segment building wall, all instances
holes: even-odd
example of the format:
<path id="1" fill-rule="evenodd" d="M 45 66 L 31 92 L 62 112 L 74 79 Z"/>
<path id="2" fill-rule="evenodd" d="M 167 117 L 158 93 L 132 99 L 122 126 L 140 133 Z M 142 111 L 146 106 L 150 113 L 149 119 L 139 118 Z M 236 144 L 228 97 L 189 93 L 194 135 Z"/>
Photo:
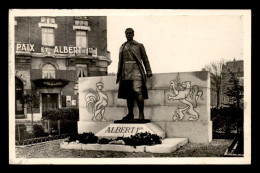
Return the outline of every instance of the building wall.
<path id="1" fill-rule="evenodd" d="M 225 72 L 224 76 L 225 74 L 225 81 L 228 81 L 230 78 L 231 77 L 228 71 L 229 70 L 233 72 L 238 79 L 245 77 L 244 76 L 244 61 L 242 60 L 237 61 L 234 59 L 233 61 L 227 62 L 223 67 L 223 71 Z M 241 83 L 242 85 L 244 84 L 242 83 Z"/>
<path id="2" fill-rule="evenodd" d="M 101 56 L 107 56 L 107 33 L 107 23 L 105 15 L 104 17 L 94 18 L 96 17 L 90 17 L 90 23 L 92 34 L 90 31 L 89 34 L 89 43 L 90 47 L 98 47 L 100 48 L 99 51 L 98 51 Z"/>
<path id="3" fill-rule="evenodd" d="M 28 43 L 29 41 L 29 18 L 27 17 L 16 17 L 15 20 L 17 21 L 17 25 L 15 27 L 15 42 L 21 42 Z"/>
<path id="4" fill-rule="evenodd" d="M 235 60 L 226 63 L 223 67 L 224 70 L 227 70 L 228 69 L 232 71 L 233 72 L 240 74 L 240 75 L 243 74 L 244 70 L 243 65 L 244 67 L 243 62 L 243 60 L 237 60 L 233 59 Z"/>
<path id="5" fill-rule="evenodd" d="M 88 41 L 88 47 L 93 47 L 97 48 L 97 54 L 96 58 L 91 55 L 64 54 L 51 54 L 54 56 L 46 56 L 41 52 L 42 42 L 42 30 L 39 24 L 41 21 L 41 16 L 37 17 L 16 17 L 15 19 L 17 23 L 15 27 L 15 43 L 28 44 L 34 45 L 34 51 L 29 52 L 27 51 L 16 51 L 15 57 L 16 61 L 15 62 L 16 76 L 18 79 L 23 81 L 24 87 L 24 94 L 30 92 L 32 88 L 36 87 L 44 93 L 59 92 L 59 103 L 61 106 L 62 96 L 71 96 L 71 100 L 76 100 L 76 105 L 72 105 L 68 107 L 78 107 L 77 81 L 77 71 L 76 64 L 86 64 L 88 71 L 87 76 L 102 76 L 107 75 L 107 68 L 111 62 L 107 48 L 107 28 L 106 17 L 98 16 L 93 16 L 89 17 L 88 27 L 89 25 L 91 31 L 87 31 Z M 54 30 L 54 34 L 55 46 L 67 46 L 76 47 L 76 30 L 72 29 L 75 24 L 75 18 L 70 16 L 63 16 L 61 17 L 55 17 L 55 22 L 58 26 Z M 60 79 L 69 80 L 68 84 L 60 89 L 55 89 L 43 87 L 35 86 L 33 81 L 37 79 L 42 79 L 42 69 L 43 65 L 49 63 L 55 66 L 55 78 Z M 34 109 L 33 113 L 37 114 L 38 120 L 41 118 L 41 107 Z M 31 114 L 30 110 L 26 110 L 25 114 Z M 26 119 L 30 119 L 29 115 Z"/>
<path id="6" fill-rule="evenodd" d="M 35 44 L 35 52 L 40 52 L 40 46 L 42 46 L 42 40 L 41 29 L 39 26 L 39 22 L 41 21 L 41 17 L 16 17 L 17 24 L 15 27 L 15 42 L 18 42 Z M 89 16 L 89 26 L 91 29 L 91 31 L 88 31 L 88 39 L 89 47 L 98 47 L 98 55 L 102 56 L 107 57 L 108 52 L 107 51 L 107 22 L 105 16 Z M 64 46 L 76 46 L 76 32 L 72 27 L 75 23 L 73 17 L 56 17 L 55 22 L 58 27 L 54 29 L 55 33 L 55 45 Z"/>

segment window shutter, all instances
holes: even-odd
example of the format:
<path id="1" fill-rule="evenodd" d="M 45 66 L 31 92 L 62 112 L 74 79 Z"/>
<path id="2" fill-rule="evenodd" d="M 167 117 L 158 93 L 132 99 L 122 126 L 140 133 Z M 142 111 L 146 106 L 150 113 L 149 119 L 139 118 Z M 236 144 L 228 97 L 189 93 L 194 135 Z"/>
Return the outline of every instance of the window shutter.
<path id="1" fill-rule="evenodd" d="M 62 107 L 66 107 L 66 95 L 61 95 Z"/>
<path id="2" fill-rule="evenodd" d="M 80 47 L 80 42 L 79 37 L 80 36 L 76 35 L 76 46 L 79 47 Z"/>

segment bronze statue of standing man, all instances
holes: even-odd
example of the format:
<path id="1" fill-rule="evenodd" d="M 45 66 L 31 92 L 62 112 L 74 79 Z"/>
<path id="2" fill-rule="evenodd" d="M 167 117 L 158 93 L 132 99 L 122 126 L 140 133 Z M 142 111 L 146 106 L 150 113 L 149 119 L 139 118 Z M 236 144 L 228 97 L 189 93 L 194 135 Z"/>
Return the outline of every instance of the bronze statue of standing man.
<path id="1" fill-rule="evenodd" d="M 134 107 L 134 101 L 136 100 L 139 111 L 139 119 L 144 120 L 144 99 L 148 99 L 148 93 L 146 85 L 146 75 L 148 78 L 152 77 L 152 73 L 149 61 L 143 44 L 137 42 L 133 40 L 134 34 L 134 30 L 131 28 L 127 28 L 125 31 L 125 35 L 127 40 L 120 48 L 119 55 L 119 59 L 117 77 L 116 83 L 120 82 L 119 83 L 118 98 L 127 99 L 128 114 L 122 120 L 129 120 L 134 119 L 133 109 Z"/>

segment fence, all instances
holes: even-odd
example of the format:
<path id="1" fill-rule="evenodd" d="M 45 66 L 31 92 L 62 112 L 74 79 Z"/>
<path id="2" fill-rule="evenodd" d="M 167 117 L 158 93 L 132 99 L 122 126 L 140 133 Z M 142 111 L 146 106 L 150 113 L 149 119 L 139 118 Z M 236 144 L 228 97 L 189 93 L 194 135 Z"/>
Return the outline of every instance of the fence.
<path id="1" fill-rule="evenodd" d="M 74 133 L 69 133 L 71 134 L 65 134 L 50 136 L 35 138 L 28 139 L 16 141 L 16 146 L 25 145 L 31 145 L 33 144 L 45 142 L 58 139 L 63 139 Z"/>
<path id="2" fill-rule="evenodd" d="M 70 134 L 77 133 L 77 121 L 60 120 L 56 121 L 45 120 L 39 123 L 35 123 L 33 126 L 30 124 L 17 124 L 15 129 L 15 133 L 16 145 L 27 145 L 33 143 L 43 142 L 51 140 L 59 139 L 67 137 L 69 133 Z"/>

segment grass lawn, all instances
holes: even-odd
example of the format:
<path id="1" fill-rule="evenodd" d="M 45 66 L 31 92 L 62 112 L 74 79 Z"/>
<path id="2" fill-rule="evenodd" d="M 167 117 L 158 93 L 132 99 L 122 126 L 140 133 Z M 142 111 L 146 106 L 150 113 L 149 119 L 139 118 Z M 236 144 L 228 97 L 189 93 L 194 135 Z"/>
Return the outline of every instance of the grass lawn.
<path id="1" fill-rule="evenodd" d="M 61 149 L 59 145 L 64 139 L 59 140 L 51 141 L 41 144 L 37 144 L 37 145 L 20 148 L 15 149 L 17 159 L 18 158 L 122 158 L 145 157 L 223 157 L 224 154 L 227 148 L 231 143 L 233 139 L 213 139 L 212 143 L 206 144 L 199 144 L 189 143 L 172 153 L 165 153 L 161 154 L 155 153 L 138 153 L 126 152 L 104 151 L 95 151 L 77 150 Z"/>

